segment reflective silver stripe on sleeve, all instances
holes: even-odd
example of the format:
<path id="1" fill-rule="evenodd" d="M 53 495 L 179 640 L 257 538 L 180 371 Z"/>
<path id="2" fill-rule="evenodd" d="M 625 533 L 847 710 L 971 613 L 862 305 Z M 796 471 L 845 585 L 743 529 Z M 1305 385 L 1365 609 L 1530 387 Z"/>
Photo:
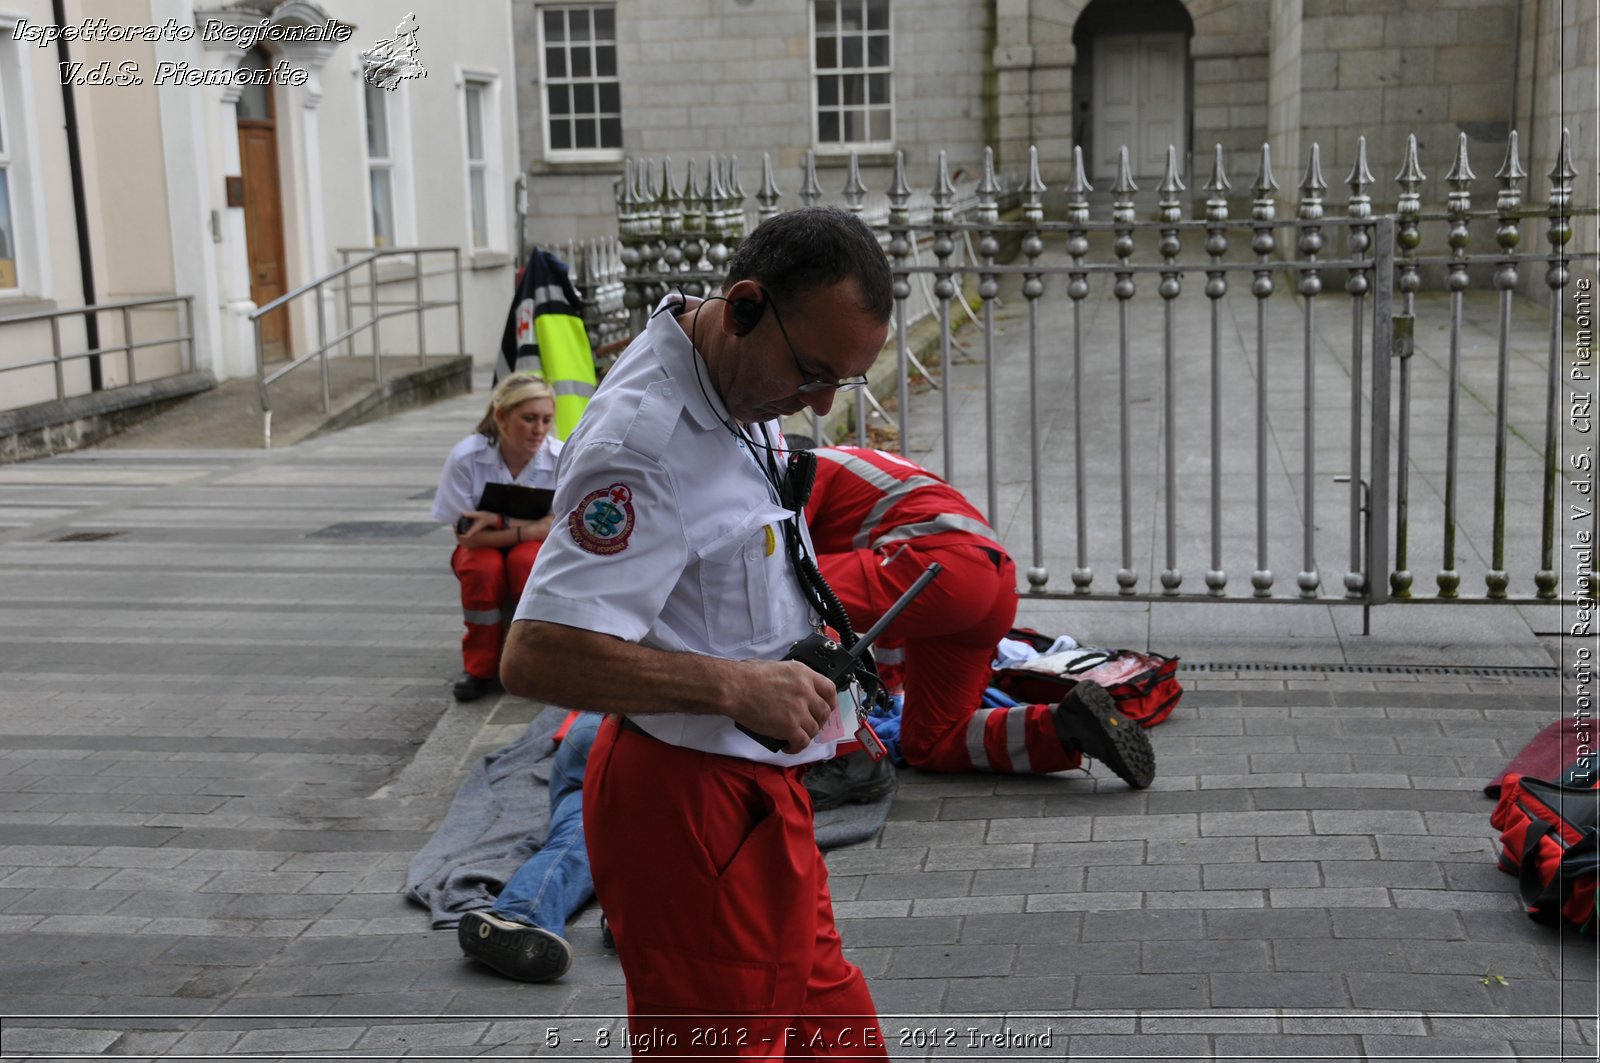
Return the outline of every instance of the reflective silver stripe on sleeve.
<path id="1" fill-rule="evenodd" d="M 998 544 L 998 535 L 987 523 L 967 516 L 951 514 L 941 514 L 930 520 L 891 529 L 869 544 L 875 549 L 891 543 L 949 531 L 964 531 Z"/>
<path id="2" fill-rule="evenodd" d="M 551 389 L 557 397 L 575 395 L 587 398 L 592 397 L 596 389 L 596 385 L 587 382 L 568 380 L 559 380 L 550 382 Z"/>
<path id="3" fill-rule="evenodd" d="M 469 610 L 463 609 L 464 620 L 469 624 L 492 625 L 501 623 L 502 613 L 500 609 L 484 610 Z"/>
<path id="4" fill-rule="evenodd" d="M 557 285 L 542 285 L 535 288 L 533 294 L 533 302 L 537 305 L 553 302 L 566 304 L 567 300 L 563 289 Z"/>
<path id="5" fill-rule="evenodd" d="M 906 657 L 906 650 L 902 647 L 886 647 L 874 646 L 871 651 L 874 659 L 878 664 L 899 665 L 904 664 Z"/>
<path id="6" fill-rule="evenodd" d="M 872 532 L 892 507 L 904 498 L 920 488 L 937 485 L 940 481 L 926 476 L 914 475 L 903 482 L 863 459 L 852 455 L 824 449 L 816 451 L 818 457 L 835 462 L 882 492 L 883 496 L 874 504 L 851 543 L 855 549 L 873 547 L 894 539 L 884 538 L 874 542 L 871 538 Z M 995 533 L 983 525 L 987 537 L 998 540 Z M 897 537 L 910 538 L 911 534 Z"/>
<path id="7" fill-rule="evenodd" d="M 1026 744 L 1027 705 L 999 710 L 1006 712 L 1005 727 L 1008 754 L 1011 761 L 1011 771 L 1018 773 L 1032 773 L 1031 761 Z"/>
<path id="8" fill-rule="evenodd" d="M 990 769 L 985 746 L 985 725 L 990 714 L 997 710 L 993 708 L 980 708 L 969 719 L 966 736 L 966 748 L 974 769 Z"/>

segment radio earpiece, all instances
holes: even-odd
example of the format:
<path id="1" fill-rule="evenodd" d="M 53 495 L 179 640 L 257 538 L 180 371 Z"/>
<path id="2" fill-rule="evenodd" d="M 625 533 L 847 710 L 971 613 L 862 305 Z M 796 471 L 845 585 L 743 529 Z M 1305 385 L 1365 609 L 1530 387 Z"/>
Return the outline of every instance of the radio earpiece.
<path id="1" fill-rule="evenodd" d="M 750 298 L 738 298 L 730 301 L 730 305 L 737 327 L 734 334 L 744 336 L 751 332 L 761 320 L 765 310 L 765 300 L 760 301 Z"/>

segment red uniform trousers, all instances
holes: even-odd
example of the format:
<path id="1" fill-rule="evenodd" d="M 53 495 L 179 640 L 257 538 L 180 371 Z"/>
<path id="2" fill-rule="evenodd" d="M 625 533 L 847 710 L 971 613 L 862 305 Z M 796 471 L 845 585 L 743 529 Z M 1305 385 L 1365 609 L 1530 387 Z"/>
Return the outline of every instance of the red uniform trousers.
<path id="1" fill-rule="evenodd" d="M 818 556 L 818 564 L 859 634 L 880 618 L 931 562 L 938 561 L 944 569 L 884 634 L 905 647 L 901 748 L 909 764 L 923 770 L 948 772 L 1047 773 L 1079 768 L 1082 754 L 1064 749 L 1049 705 L 981 708 L 985 688 L 990 684 L 996 645 L 1012 627 L 1017 607 L 1015 564 L 994 548 L 958 541 L 921 547 L 915 540 L 890 544 L 880 553 L 867 549 Z"/>
<path id="2" fill-rule="evenodd" d="M 825 866 L 815 841 L 810 799 L 796 770 L 673 746 L 623 726 L 614 717 L 603 724 L 590 754 L 584 785 L 583 812 L 595 888 L 613 932 L 626 981 L 632 1058 L 683 1057 L 786 1059 L 838 1056 L 888 1060 L 875 1008 L 861 971 L 844 959 L 832 912 Z"/>
<path id="3" fill-rule="evenodd" d="M 542 543 L 539 539 L 516 544 L 508 550 L 490 547 L 468 548 L 457 545 L 450 563 L 459 581 L 465 625 L 462 643 L 463 665 L 468 673 L 481 679 L 497 679 L 504 626 L 502 607 L 506 600 L 520 597 Z"/>

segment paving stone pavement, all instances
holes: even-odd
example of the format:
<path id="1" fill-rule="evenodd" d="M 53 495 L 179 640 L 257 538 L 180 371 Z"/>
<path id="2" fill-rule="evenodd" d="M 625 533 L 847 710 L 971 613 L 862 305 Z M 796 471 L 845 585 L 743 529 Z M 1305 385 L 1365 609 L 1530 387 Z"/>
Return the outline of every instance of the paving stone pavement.
<path id="1" fill-rule="evenodd" d="M 445 451 L 476 419 L 483 392 L 274 452 L 106 449 L 0 468 L 0 1053 L 7 1058 L 457 1058 L 467 1055 L 577 1059 L 622 1056 L 623 980 L 590 908 L 573 927 L 574 969 L 554 985 L 510 984 L 473 965 L 398 894 L 406 863 L 441 818 L 466 760 L 516 735 L 535 708 L 512 698 L 458 707 L 449 699 L 459 625 L 447 532 L 428 523 L 426 499 Z M 1035 778 L 906 774 L 879 838 L 829 854 L 836 913 L 850 956 L 868 974 L 894 1059 L 1596 1058 L 1596 943 L 1535 925 L 1519 909 L 1512 880 L 1496 871 L 1484 784 L 1540 728 L 1567 709 L 1548 640 L 1524 622 L 1505 654 L 1400 629 L 1370 639 L 1254 636 L 1251 667 L 1219 669 L 1216 616 L 1201 609 L 1153 646 L 1186 654 L 1185 697 L 1171 720 L 1152 732 L 1160 773 L 1149 791 L 1131 792 L 1101 770 Z M 1144 647 L 1158 605 L 1027 603 L 1022 621 Z"/>

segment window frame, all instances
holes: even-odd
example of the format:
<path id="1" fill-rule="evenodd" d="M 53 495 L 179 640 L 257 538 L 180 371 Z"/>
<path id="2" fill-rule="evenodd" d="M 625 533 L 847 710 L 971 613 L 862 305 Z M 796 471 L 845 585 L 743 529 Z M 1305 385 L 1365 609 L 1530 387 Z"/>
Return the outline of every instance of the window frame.
<path id="1" fill-rule="evenodd" d="M 368 179 L 366 185 L 369 247 L 400 247 L 398 218 L 399 212 L 395 169 L 395 125 L 390 97 L 392 93 L 362 81 L 362 110 L 364 121 L 364 157 Z M 388 191 L 388 244 L 379 244 L 378 219 L 378 205 L 373 194 L 374 182 L 380 173 L 385 179 Z M 376 98 L 382 102 L 382 129 L 385 151 L 382 155 L 374 153 L 372 144 L 373 116 L 372 101 Z"/>
<path id="2" fill-rule="evenodd" d="M 471 254 L 507 251 L 506 193 L 504 189 L 502 149 L 502 121 L 499 74 L 493 71 L 461 69 L 457 79 L 460 96 L 459 114 L 461 118 L 461 157 L 463 166 L 466 237 L 465 245 Z M 481 174 L 483 189 L 483 243 L 477 240 L 473 190 L 475 173 Z M 471 153 L 471 104 L 475 94 L 478 102 L 477 115 L 481 157 L 474 159 Z"/>
<path id="3" fill-rule="evenodd" d="M 551 162 L 601 163 L 622 161 L 624 150 L 621 140 L 624 136 L 620 70 L 606 78 L 593 73 L 584 79 L 575 79 L 569 74 L 560 78 L 552 79 L 548 69 L 545 18 L 547 11 L 583 9 L 590 12 L 592 28 L 594 11 L 604 8 L 612 13 L 612 48 L 616 51 L 617 3 L 577 3 L 541 3 L 534 8 L 537 26 L 538 71 L 537 88 L 541 141 L 544 157 Z M 616 115 L 620 142 L 615 147 L 559 148 L 552 146 L 549 92 L 553 80 L 560 84 L 588 84 L 596 86 L 596 97 L 602 84 L 614 84 L 618 95 Z M 597 97 L 596 109 L 587 113 L 592 117 L 610 114 L 600 110 Z M 565 45 L 569 61 L 572 54 L 569 40 Z"/>
<path id="4" fill-rule="evenodd" d="M 895 60 L 898 50 L 895 46 L 895 6 L 892 0 L 883 0 L 888 14 L 886 35 L 889 45 L 889 62 L 880 66 L 868 65 L 864 48 L 861 65 L 853 67 L 835 66 L 824 70 L 818 66 L 819 3 L 841 4 L 859 2 L 864 6 L 873 0 L 810 0 L 808 7 L 810 22 L 809 40 L 811 137 L 814 150 L 820 155 L 876 154 L 891 153 L 895 147 L 897 122 L 896 115 Z M 887 139 L 852 141 L 822 141 L 821 136 L 822 105 L 820 101 L 819 78 L 830 72 L 837 75 L 854 74 L 864 77 L 881 74 L 888 78 L 888 100 L 885 108 L 890 122 Z M 868 107 L 879 107 L 875 102 Z"/>
<path id="5" fill-rule="evenodd" d="M 32 92 L 32 77 L 27 56 L 34 50 L 14 40 L 14 29 L 21 16 L 0 11 L 0 127 L 4 130 L 3 148 L 10 216 L 13 261 L 15 265 L 15 286 L 0 289 L 0 301 L 46 299 L 53 297 L 44 211 L 43 185 L 38 145 L 37 114 Z"/>

